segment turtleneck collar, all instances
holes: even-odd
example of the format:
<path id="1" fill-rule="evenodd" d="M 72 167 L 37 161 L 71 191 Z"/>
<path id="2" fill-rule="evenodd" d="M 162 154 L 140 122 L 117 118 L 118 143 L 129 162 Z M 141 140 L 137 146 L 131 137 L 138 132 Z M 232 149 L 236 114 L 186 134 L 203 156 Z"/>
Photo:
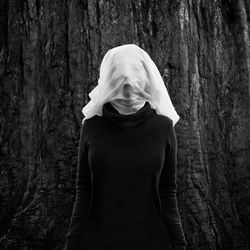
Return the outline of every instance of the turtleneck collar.
<path id="1" fill-rule="evenodd" d="M 103 117 L 107 118 L 108 119 L 122 127 L 133 127 L 138 126 L 148 119 L 154 112 L 155 114 L 155 110 L 151 108 L 150 103 L 146 101 L 143 107 L 138 110 L 134 113 L 125 115 L 126 114 L 120 114 L 118 110 L 114 108 L 110 102 L 105 103 L 103 106 Z"/>

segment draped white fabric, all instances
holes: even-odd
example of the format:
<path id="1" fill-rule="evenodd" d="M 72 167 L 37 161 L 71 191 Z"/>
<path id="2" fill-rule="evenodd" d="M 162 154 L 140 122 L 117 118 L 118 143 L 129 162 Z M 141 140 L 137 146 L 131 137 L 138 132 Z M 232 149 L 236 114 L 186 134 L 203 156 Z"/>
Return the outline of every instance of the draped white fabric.
<path id="1" fill-rule="evenodd" d="M 160 114 L 168 117 L 173 120 L 173 126 L 177 123 L 180 118 L 173 105 L 165 85 L 158 69 L 146 51 L 145 51 L 135 44 L 125 44 L 108 50 L 101 63 L 100 70 L 100 75 L 97 86 L 89 93 L 90 101 L 83 107 L 82 112 L 85 116 L 83 120 L 88 119 L 96 115 L 102 116 L 102 110 L 103 104 L 110 102 L 120 113 L 127 114 L 134 112 L 142 107 L 147 100 L 150 103 L 151 107 L 155 109 L 157 114 Z"/>

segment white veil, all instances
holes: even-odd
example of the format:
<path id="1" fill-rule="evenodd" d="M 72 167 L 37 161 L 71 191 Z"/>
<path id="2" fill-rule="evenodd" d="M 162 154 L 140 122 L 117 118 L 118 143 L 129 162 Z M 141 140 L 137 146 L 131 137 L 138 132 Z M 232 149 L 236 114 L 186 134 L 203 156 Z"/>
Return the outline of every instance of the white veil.
<path id="1" fill-rule="evenodd" d="M 158 69 L 146 51 L 145 51 L 135 44 L 125 44 L 111 49 L 106 53 L 101 63 L 100 70 L 100 75 L 97 86 L 89 93 L 90 101 L 83 107 L 82 112 L 85 116 L 82 122 L 96 115 L 102 116 L 102 108 L 104 104 L 113 100 L 119 93 L 120 89 L 124 83 L 124 79 L 127 78 L 124 74 L 119 75 L 119 71 L 116 70 L 119 62 L 119 57 L 122 58 L 122 62 L 127 62 L 122 65 L 122 71 L 126 70 L 131 64 L 140 66 L 141 76 L 133 79 L 133 75 L 129 78 L 134 80 L 135 84 L 134 85 L 139 91 L 141 90 L 145 97 L 145 91 L 147 94 L 147 98 L 145 98 L 150 104 L 151 107 L 156 110 L 156 113 L 169 117 L 173 122 L 174 127 L 180 118 L 175 110 L 165 85 Z M 138 70 L 136 75 L 138 76 Z M 132 72 L 128 70 L 127 72 Z"/>

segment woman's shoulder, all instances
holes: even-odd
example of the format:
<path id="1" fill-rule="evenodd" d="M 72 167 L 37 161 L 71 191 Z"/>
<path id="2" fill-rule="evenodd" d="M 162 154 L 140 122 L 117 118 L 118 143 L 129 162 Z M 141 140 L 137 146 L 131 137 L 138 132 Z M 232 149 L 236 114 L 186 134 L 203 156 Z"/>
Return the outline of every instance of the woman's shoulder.
<path id="1" fill-rule="evenodd" d="M 155 119 L 153 120 L 161 126 L 165 126 L 164 127 L 168 126 L 172 126 L 173 122 L 174 121 L 170 118 L 164 115 L 160 114 L 157 114 L 155 111 L 155 117 L 154 115 Z"/>
<path id="2" fill-rule="evenodd" d="M 97 115 L 95 115 L 87 119 L 84 118 L 82 121 L 82 127 L 86 127 L 84 128 L 90 127 L 97 123 L 98 123 L 99 119 L 99 116 Z"/>
<path id="3" fill-rule="evenodd" d="M 81 137 L 84 138 L 85 141 L 89 141 L 88 140 L 93 134 L 95 134 L 96 128 L 97 125 L 98 127 L 96 120 L 98 120 L 98 118 L 97 116 L 93 116 L 93 117 L 87 119 L 83 119 L 81 125 L 80 129 Z"/>

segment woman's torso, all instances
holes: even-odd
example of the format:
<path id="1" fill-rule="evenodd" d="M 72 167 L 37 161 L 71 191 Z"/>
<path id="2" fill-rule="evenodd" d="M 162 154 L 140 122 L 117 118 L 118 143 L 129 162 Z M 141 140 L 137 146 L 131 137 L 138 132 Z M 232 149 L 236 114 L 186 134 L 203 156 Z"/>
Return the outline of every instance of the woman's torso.
<path id="1" fill-rule="evenodd" d="M 158 183 L 165 156 L 165 148 L 166 144 L 165 131 L 168 118 L 158 115 L 154 113 L 143 123 L 135 127 L 124 127 L 118 126 L 104 117 L 96 116 L 91 119 L 87 120 L 89 129 L 87 138 L 88 150 L 88 159 L 92 182 L 92 198 L 81 239 L 83 249 L 120 249 L 145 249 L 158 250 L 169 249 L 169 240 L 161 214 L 161 206 L 158 191 Z"/>

